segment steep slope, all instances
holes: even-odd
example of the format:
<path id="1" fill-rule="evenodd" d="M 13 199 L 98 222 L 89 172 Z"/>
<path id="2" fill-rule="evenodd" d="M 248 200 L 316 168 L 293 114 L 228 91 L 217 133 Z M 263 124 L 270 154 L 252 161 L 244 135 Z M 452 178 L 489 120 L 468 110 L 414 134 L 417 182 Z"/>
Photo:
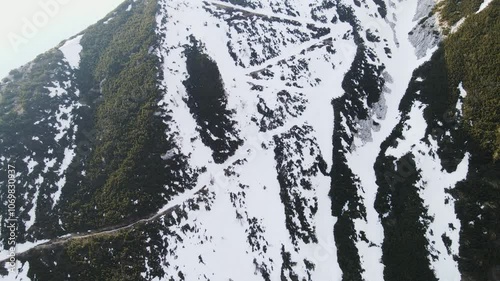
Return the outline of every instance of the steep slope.
<path id="1" fill-rule="evenodd" d="M 475 56 L 459 61 L 453 48 L 473 45 L 461 39 L 477 19 L 483 31 L 497 19 L 498 0 L 482 5 L 478 14 L 469 15 L 478 9 L 445 3 L 435 8 L 433 0 L 405 1 L 380 0 L 332 1 L 188 0 L 129 0 L 101 21 L 12 73 L 0 84 L 0 184 L 15 187 L 15 206 L 8 204 L 14 197 L 7 189 L 0 191 L 2 221 L 17 217 L 15 232 L 7 223 L 1 226 L 5 280 L 367 280 L 496 280 L 497 246 L 498 168 L 494 144 L 477 141 L 482 131 L 492 139 L 498 120 L 474 115 L 477 104 L 469 98 L 477 78 L 475 70 L 459 72 L 462 66 L 475 67 Z M 439 33 L 445 19 L 451 27 L 458 22 L 450 12 L 458 9 L 469 17 L 446 38 Z M 492 86 L 476 95 L 483 100 L 494 96 L 498 86 L 493 73 L 487 77 Z M 492 47 L 499 46 L 486 34 L 480 38 Z M 16 235 L 17 250 L 11 251 L 10 235 Z M 17 260 L 10 264 L 9 253 L 15 251 Z M 485 53 L 480 48 L 478 61 L 484 62 Z"/>
<path id="2" fill-rule="evenodd" d="M 462 97 L 463 107 L 463 129 L 460 133 L 468 135 L 466 146 L 471 155 L 467 179 L 456 186 L 452 193 L 457 200 L 457 214 L 462 223 L 462 227 L 460 239 L 460 268 L 464 278 L 469 278 L 473 280 L 498 280 L 500 269 L 500 242 L 498 235 L 500 228 L 500 223 L 497 210 L 500 206 L 499 188 L 500 162 L 500 113 L 498 109 L 500 105 L 499 91 L 500 87 L 498 80 L 500 70 L 498 66 L 500 59 L 500 28 L 499 13 L 500 1 L 483 1 L 477 11 L 462 14 L 461 25 L 444 43 L 446 63 L 450 73 L 449 78 L 450 92 L 454 92 Z"/>

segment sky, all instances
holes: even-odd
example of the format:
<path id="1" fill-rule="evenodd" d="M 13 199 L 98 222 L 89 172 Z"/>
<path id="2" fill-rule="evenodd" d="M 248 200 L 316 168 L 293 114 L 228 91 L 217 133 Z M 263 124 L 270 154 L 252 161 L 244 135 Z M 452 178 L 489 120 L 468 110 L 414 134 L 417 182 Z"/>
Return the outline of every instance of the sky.
<path id="1" fill-rule="evenodd" d="M 38 55 L 56 46 L 62 41 L 82 31 L 86 28 L 104 17 L 125 0 L 17 0 L 13 1 L 7 0 L 0 0 L 0 79 L 6 76 L 9 71 L 22 65 L 32 60 Z"/>

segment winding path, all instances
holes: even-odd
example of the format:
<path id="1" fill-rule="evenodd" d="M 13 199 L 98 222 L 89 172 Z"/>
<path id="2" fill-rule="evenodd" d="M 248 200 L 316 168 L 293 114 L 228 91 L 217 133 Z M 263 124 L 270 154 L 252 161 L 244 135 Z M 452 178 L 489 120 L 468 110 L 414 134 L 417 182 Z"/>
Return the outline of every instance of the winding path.
<path id="1" fill-rule="evenodd" d="M 116 225 L 94 230 L 90 230 L 86 233 L 71 233 L 34 245 L 16 253 L 16 258 L 25 258 L 32 253 L 40 250 L 49 249 L 58 245 L 63 245 L 72 241 L 113 234 L 139 226 L 154 221 L 162 216 L 171 214 L 177 208 L 187 201 L 192 199 L 201 192 L 208 189 L 207 183 L 211 182 L 214 178 L 217 179 L 224 177 L 224 170 L 229 164 L 219 164 L 211 163 L 207 166 L 207 170 L 212 172 L 201 174 L 198 180 L 197 186 L 191 190 L 187 190 L 170 201 L 162 208 L 158 212 L 147 217 L 126 225 Z M 263 10 L 250 9 L 224 2 L 213 0 L 204 3 L 221 8 L 237 10 L 246 13 L 269 18 L 273 20 L 282 20 L 295 22 L 304 25 L 314 25 L 318 27 L 333 27 L 330 25 L 319 23 L 306 18 L 296 17 L 280 14 L 273 13 Z M 246 72 L 247 77 L 241 77 L 249 82 L 256 82 L 248 77 L 253 73 L 261 71 L 267 67 L 280 61 L 295 55 L 313 46 L 327 41 L 332 39 L 332 34 L 329 32 L 319 38 L 307 41 L 302 44 L 289 49 L 281 55 L 270 59 L 257 66 L 249 67 Z M 274 135 L 283 133 L 287 131 L 292 127 L 303 122 L 299 117 L 299 120 L 295 120 L 280 128 L 269 131 L 258 137 L 251 138 L 246 140 L 244 145 L 239 148 L 225 163 L 231 163 L 246 156 L 253 151 L 254 147 L 260 145 L 261 141 L 271 140 Z M 224 188 L 226 183 L 215 181 L 210 188 Z M 0 265 L 3 265 L 8 259 L 5 252 L 0 257 Z M 258 83 L 265 83 L 263 80 Z"/>

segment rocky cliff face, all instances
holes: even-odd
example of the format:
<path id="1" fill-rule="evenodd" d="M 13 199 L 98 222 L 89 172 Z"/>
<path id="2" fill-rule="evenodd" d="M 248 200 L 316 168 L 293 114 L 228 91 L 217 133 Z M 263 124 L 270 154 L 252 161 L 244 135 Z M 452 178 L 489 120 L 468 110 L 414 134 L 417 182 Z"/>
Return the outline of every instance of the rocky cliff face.
<path id="1" fill-rule="evenodd" d="M 433 11 L 434 1 L 375 0 L 345 1 L 176 0 L 130 0 L 93 26 L 14 72 L 0 84 L 0 183 L 7 185 L 10 174 L 15 174 L 15 208 L 10 211 L 8 203 L 0 205 L 4 222 L 12 210 L 17 218 L 17 262 L 8 263 L 10 229 L 6 223 L 1 227 L 6 280 L 359 280 L 390 281 L 413 280 L 463 281 L 468 248 L 463 234 L 457 183 L 467 179 L 472 156 L 460 125 L 463 119 L 462 104 L 468 92 L 460 83 L 450 92 L 440 32 Z M 0 190 L 0 202 L 9 202 L 8 189 Z"/>

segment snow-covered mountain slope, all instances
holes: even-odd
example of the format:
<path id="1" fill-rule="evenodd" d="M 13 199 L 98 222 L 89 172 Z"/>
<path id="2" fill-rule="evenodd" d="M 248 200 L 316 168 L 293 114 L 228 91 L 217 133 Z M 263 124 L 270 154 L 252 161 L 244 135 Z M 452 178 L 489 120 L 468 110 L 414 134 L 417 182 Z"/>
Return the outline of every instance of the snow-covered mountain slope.
<path id="1" fill-rule="evenodd" d="M 462 280 L 461 253 L 466 250 L 455 189 L 456 184 L 468 177 L 470 158 L 460 126 L 465 89 L 456 85 L 462 96 L 447 91 L 447 80 L 435 74 L 445 66 L 436 17 L 430 14 L 435 4 L 432 0 L 313 0 L 309 1 L 211 0 L 130 0 L 98 23 L 13 73 L 1 83 L 1 184 L 7 184 L 11 169 L 15 175 L 17 226 L 17 263 L 8 263 L 10 227 L 2 225 L 4 280 L 238 280 L 379 281 L 426 280 L 457 281 Z M 2 204 L 2 220 L 9 219 L 9 204 Z M 8 190 L 0 190 L 0 201 L 9 202 Z"/>

